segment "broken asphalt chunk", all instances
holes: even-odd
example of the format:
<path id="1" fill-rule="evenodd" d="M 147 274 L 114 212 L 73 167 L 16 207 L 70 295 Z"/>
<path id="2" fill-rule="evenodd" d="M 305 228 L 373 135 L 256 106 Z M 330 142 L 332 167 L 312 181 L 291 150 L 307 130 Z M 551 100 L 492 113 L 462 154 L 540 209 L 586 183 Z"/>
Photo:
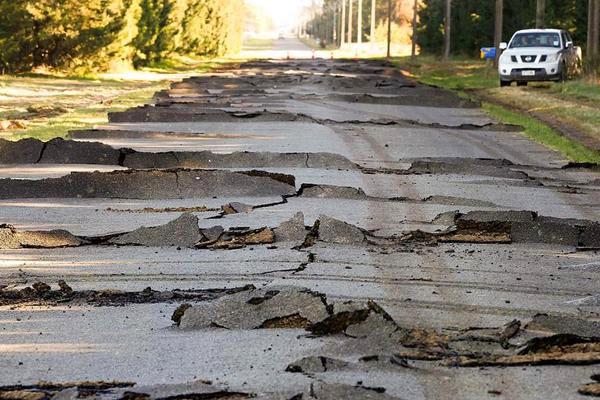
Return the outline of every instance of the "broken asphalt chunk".
<path id="1" fill-rule="evenodd" d="M 329 335 L 342 333 L 350 330 L 353 326 L 365 323 L 367 329 L 380 328 L 384 325 L 388 330 L 391 325 L 392 329 L 397 328 L 396 324 L 390 316 L 378 305 L 374 301 L 369 301 L 364 304 L 349 301 L 347 302 L 337 302 L 332 305 L 332 310 L 331 315 L 324 319 L 309 326 L 307 329 L 315 335 Z M 378 320 L 384 320 L 384 322 L 378 326 L 373 320 L 367 320 L 374 315 L 379 316 Z M 355 328 L 349 335 L 353 336 L 358 334 L 356 332 L 364 331 L 359 328 Z"/>
<path id="2" fill-rule="evenodd" d="M 323 295 L 305 288 L 289 287 L 272 287 L 250 290 L 223 297 L 217 300 L 203 303 L 186 309 L 180 319 L 179 327 L 183 329 L 199 329 L 215 327 L 230 329 L 288 328 L 303 329 L 329 316 Z"/>
<path id="3" fill-rule="evenodd" d="M 286 372 L 309 374 L 323 373 L 324 372 L 341 369 L 349 365 L 349 363 L 341 360 L 322 356 L 309 356 L 287 365 Z"/>
<path id="4" fill-rule="evenodd" d="M 360 200 L 368 200 L 369 198 L 363 190 L 359 188 L 346 187 L 340 186 L 307 184 L 303 184 L 298 192 L 300 197 L 317 198 L 330 198 L 337 199 Z"/>
<path id="5" fill-rule="evenodd" d="M 318 400 L 338 400 L 342 399 L 363 400 L 398 400 L 398 398 L 388 395 L 385 388 L 375 388 L 360 386 L 354 386 L 343 384 L 320 383 L 316 383 L 311 386 L 311 396 Z"/>
<path id="6" fill-rule="evenodd" d="M 155 227 L 142 227 L 130 232 L 112 238 L 108 240 L 107 244 L 140 246 L 153 247 L 163 247 L 178 246 L 192 248 L 200 241 L 202 237 L 198 223 L 198 218 L 194 215 L 190 213 L 184 213 L 178 218 L 164 225 Z"/>
<path id="7" fill-rule="evenodd" d="M 304 215 L 302 212 L 298 212 L 289 220 L 282 223 L 276 228 L 274 230 L 276 242 L 284 242 L 288 241 L 293 242 L 303 241 L 306 237 L 308 232 L 305 225 L 304 219 Z"/>
<path id="8" fill-rule="evenodd" d="M 137 152 L 126 155 L 123 166 L 134 169 L 148 169 L 197 168 L 301 168 L 347 169 L 356 169 L 356 165 L 346 158 L 340 155 L 329 153 L 286 153 L 264 152 L 237 152 L 222 154 L 205 151 L 199 152 L 182 152 L 148 153 Z"/>
<path id="9" fill-rule="evenodd" d="M 350 245 L 357 244 L 361 244 L 366 242 L 366 233 L 360 228 L 345 222 L 323 215 L 319 216 L 318 233 L 318 240 L 329 243 Z"/>
<path id="10" fill-rule="evenodd" d="M 242 213 L 249 213 L 253 210 L 253 206 L 238 202 L 231 202 L 233 203 L 228 203 L 222 206 L 222 211 L 224 215 L 228 215 Z"/>
<path id="11" fill-rule="evenodd" d="M 542 243 L 564 245 L 579 247 L 596 247 L 600 242 L 596 234 L 600 232 L 597 222 L 592 221 L 540 216 L 536 212 L 526 211 L 475 211 L 465 214 L 456 214 L 454 225 L 451 229 L 437 236 L 440 241 L 446 241 L 494 243 Z M 445 214 L 444 217 L 451 217 L 451 214 Z"/>
<path id="12" fill-rule="evenodd" d="M 545 314 L 537 314 L 532 319 L 525 327 L 525 329 L 533 331 L 538 331 L 551 334 L 569 334 L 578 335 L 584 337 L 600 337 L 600 322 L 575 317 L 565 316 L 556 316 Z"/>
<path id="13" fill-rule="evenodd" d="M 513 179 L 528 179 L 528 174 L 509 168 L 515 164 L 507 160 L 503 159 L 486 159 L 464 158 L 441 158 L 439 159 L 429 159 L 413 161 L 406 173 L 419 174 L 436 174 L 440 175 L 449 174 L 459 174 L 489 176 L 493 177 Z"/>
<path id="14" fill-rule="evenodd" d="M 551 336 L 531 339 L 515 354 L 506 355 L 500 354 L 481 354 L 477 357 L 469 356 L 463 356 L 448 360 L 447 365 L 465 367 L 502 366 L 543 365 L 587 365 L 600 364 L 600 338 L 586 338 L 569 334 L 560 334 Z"/>
<path id="15" fill-rule="evenodd" d="M 85 397 L 91 398 L 106 392 L 134 386 L 134 383 L 128 382 L 89 382 L 78 382 L 58 383 L 42 382 L 32 385 L 22 385 L 4 386 L 0 387 L 0 399 L 5 400 L 39 400 L 62 399 L 73 399 Z"/>
<path id="16" fill-rule="evenodd" d="M 36 139 L 25 139 L 17 141 L 9 141 L 4 139 L 0 139 L 0 164 L 32 164 L 37 163 L 41 156 L 44 143 Z"/>
<path id="17" fill-rule="evenodd" d="M 38 163 L 55 164 L 80 164 L 119 165 L 119 161 L 121 157 L 121 151 L 105 144 L 94 142 L 84 142 L 65 140 L 61 138 L 56 138 L 45 143 L 41 154 Z"/>
<path id="18" fill-rule="evenodd" d="M 36 180 L 0 179 L 0 199 L 29 198 L 116 198 L 139 199 L 169 199 L 222 196 L 257 196 L 261 197 L 291 195 L 296 194 L 292 176 L 259 172 L 236 172 L 216 170 L 133 170 L 134 171 L 92 172 L 75 172 L 63 177 Z"/>
<path id="19" fill-rule="evenodd" d="M 0 225 L 0 249 L 38 248 L 53 248 L 76 247 L 83 245 L 85 242 L 81 239 L 64 230 L 40 231 L 17 231 L 12 225 Z"/>

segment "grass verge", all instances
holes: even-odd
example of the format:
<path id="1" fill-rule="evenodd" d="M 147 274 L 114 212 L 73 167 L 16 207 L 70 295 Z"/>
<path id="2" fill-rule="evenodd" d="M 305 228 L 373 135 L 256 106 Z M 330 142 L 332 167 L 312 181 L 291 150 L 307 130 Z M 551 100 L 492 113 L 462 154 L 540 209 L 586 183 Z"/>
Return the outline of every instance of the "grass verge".
<path id="1" fill-rule="evenodd" d="M 527 87 L 498 88 L 498 74 L 493 67 L 484 61 L 465 59 L 455 59 L 443 64 L 431 56 L 420 56 L 414 59 L 407 57 L 394 59 L 395 64 L 407 71 L 421 82 L 456 91 L 462 96 L 466 96 L 482 101 L 484 109 L 493 117 L 501 122 L 522 126 L 526 135 L 532 139 L 548 147 L 558 151 L 571 161 L 600 163 L 600 153 L 597 149 L 600 144 L 600 108 L 598 104 L 600 97 L 600 87 L 597 82 L 583 79 L 571 81 L 564 84 L 544 83 L 531 84 Z M 556 121 L 551 126 L 544 121 Z M 565 129 L 556 129 L 552 126 L 561 126 Z"/>
<path id="2" fill-rule="evenodd" d="M 531 139 L 559 152 L 571 161 L 584 162 L 600 163 L 600 153 L 564 136 L 557 131 L 535 118 L 525 115 L 518 111 L 514 111 L 505 107 L 491 103 L 483 102 L 483 108 L 490 116 L 503 123 L 522 126 L 524 134 Z"/>
<path id="3" fill-rule="evenodd" d="M 154 93 L 168 87 L 171 83 L 189 76 L 201 74 L 224 65 L 228 60 L 200 60 L 178 59 L 140 70 L 121 73 L 81 77 L 67 77 L 44 74 L 32 74 L 13 76 L 0 76 L 0 138 L 15 140 L 26 138 L 36 138 L 42 140 L 48 140 L 58 137 L 67 137 L 69 131 L 77 129 L 87 129 L 108 123 L 108 113 L 121 111 L 143 104 L 151 103 Z M 13 122 L 17 129 L 1 130 L 1 121 Z"/>

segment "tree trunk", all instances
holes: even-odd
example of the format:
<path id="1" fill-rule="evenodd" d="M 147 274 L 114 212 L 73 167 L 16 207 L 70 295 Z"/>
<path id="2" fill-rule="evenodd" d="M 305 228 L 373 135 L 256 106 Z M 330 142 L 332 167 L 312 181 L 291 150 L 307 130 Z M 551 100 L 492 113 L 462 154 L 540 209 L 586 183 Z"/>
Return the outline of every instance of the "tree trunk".
<path id="1" fill-rule="evenodd" d="M 411 57 L 415 57 L 416 55 L 417 33 L 418 11 L 418 1 L 420 0 L 414 0 L 413 12 L 412 29 L 412 39 L 411 37 L 412 44 L 411 53 Z"/>
<path id="2" fill-rule="evenodd" d="M 388 13 L 387 40 L 387 58 L 389 59 L 391 56 L 391 31 L 392 11 L 392 0 L 388 0 Z"/>
<path id="3" fill-rule="evenodd" d="M 353 41 L 353 1 L 355 0 L 349 0 L 349 4 L 348 23 L 348 43 L 352 43 Z"/>
<path id="4" fill-rule="evenodd" d="M 358 19 L 357 36 L 357 43 L 361 44 L 362 42 L 363 28 L 363 9 L 362 5 L 363 1 L 362 0 L 358 0 L 358 14 L 357 21 Z"/>
<path id="5" fill-rule="evenodd" d="M 444 61 L 448 60 L 450 56 L 451 38 L 451 21 L 452 17 L 451 12 L 451 0 L 445 0 L 444 35 L 444 50 L 443 57 Z"/>
<path id="6" fill-rule="evenodd" d="M 338 7 L 336 3 L 333 8 L 332 33 L 332 44 L 337 47 L 337 34 L 338 24 L 337 20 L 338 14 Z"/>
<path id="7" fill-rule="evenodd" d="M 370 35 L 370 39 L 371 43 L 375 43 L 375 39 L 376 19 L 376 0 L 372 0 L 371 3 L 371 18 Z"/>
<path id="8" fill-rule="evenodd" d="M 345 33 L 346 35 L 346 0 L 342 0 L 342 5 L 341 26 L 341 30 L 340 37 L 341 45 L 342 47 L 345 43 L 346 39 Z"/>
<path id="9" fill-rule="evenodd" d="M 591 53 L 590 53 L 593 58 L 597 58 L 600 54 L 600 0 L 594 0 L 594 4 L 592 16 L 592 42 Z"/>
<path id="10" fill-rule="evenodd" d="M 494 62 L 494 66 L 498 66 L 498 63 L 501 52 L 499 47 L 502 41 L 503 29 L 503 0 L 496 0 L 495 13 L 495 24 L 494 43 L 496 50 L 496 54 Z"/>
<path id="11" fill-rule="evenodd" d="M 536 28 L 540 29 L 545 28 L 545 24 L 546 4 L 546 0 L 537 0 L 536 15 Z"/>

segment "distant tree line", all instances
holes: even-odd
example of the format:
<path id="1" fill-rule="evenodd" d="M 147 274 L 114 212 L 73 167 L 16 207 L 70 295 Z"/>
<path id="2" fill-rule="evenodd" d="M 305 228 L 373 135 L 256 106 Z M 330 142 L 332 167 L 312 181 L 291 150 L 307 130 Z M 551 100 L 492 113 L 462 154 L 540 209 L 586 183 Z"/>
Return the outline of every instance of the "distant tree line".
<path id="1" fill-rule="evenodd" d="M 243 0 L 11 0 L 1 0 L 0 5 L 0 70 L 6 72 L 22 72 L 41 67 L 75 71 L 99 71 L 125 66 L 142 67 L 166 60 L 176 54 L 194 56 L 218 56 L 238 49 L 241 45 L 244 9 Z"/>
<path id="2" fill-rule="evenodd" d="M 453 0 L 451 4 L 451 21 L 452 31 L 450 47 L 452 54 L 477 55 L 481 47 L 494 46 L 494 35 L 495 1 L 467 0 Z M 578 0 L 545 0 L 544 28 L 561 28 L 569 31 L 573 37 L 576 44 L 585 48 L 588 34 L 588 16 L 589 10 L 588 1 Z M 419 12 L 419 21 L 417 41 L 423 52 L 441 54 L 444 50 L 444 7 L 447 0 L 422 0 Z M 504 0 L 503 4 L 504 14 L 502 26 L 503 40 L 507 42 L 515 31 L 528 28 L 535 28 L 539 0 Z"/>

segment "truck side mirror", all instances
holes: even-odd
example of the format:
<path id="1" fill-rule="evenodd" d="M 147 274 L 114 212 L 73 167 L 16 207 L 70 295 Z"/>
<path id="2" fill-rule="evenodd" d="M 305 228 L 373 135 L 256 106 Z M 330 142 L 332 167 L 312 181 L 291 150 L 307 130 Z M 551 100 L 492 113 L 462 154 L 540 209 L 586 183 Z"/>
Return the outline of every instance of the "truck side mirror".
<path id="1" fill-rule="evenodd" d="M 573 47 L 573 42 L 571 41 L 567 41 L 566 44 L 566 48 L 570 48 Z"/>
<path id="2" fill-rule="evenodd" d="M 508 44 L 505 42 L 501 42 L 499 45 L 500 50 L 504 50 L 508 48 Z"/>

